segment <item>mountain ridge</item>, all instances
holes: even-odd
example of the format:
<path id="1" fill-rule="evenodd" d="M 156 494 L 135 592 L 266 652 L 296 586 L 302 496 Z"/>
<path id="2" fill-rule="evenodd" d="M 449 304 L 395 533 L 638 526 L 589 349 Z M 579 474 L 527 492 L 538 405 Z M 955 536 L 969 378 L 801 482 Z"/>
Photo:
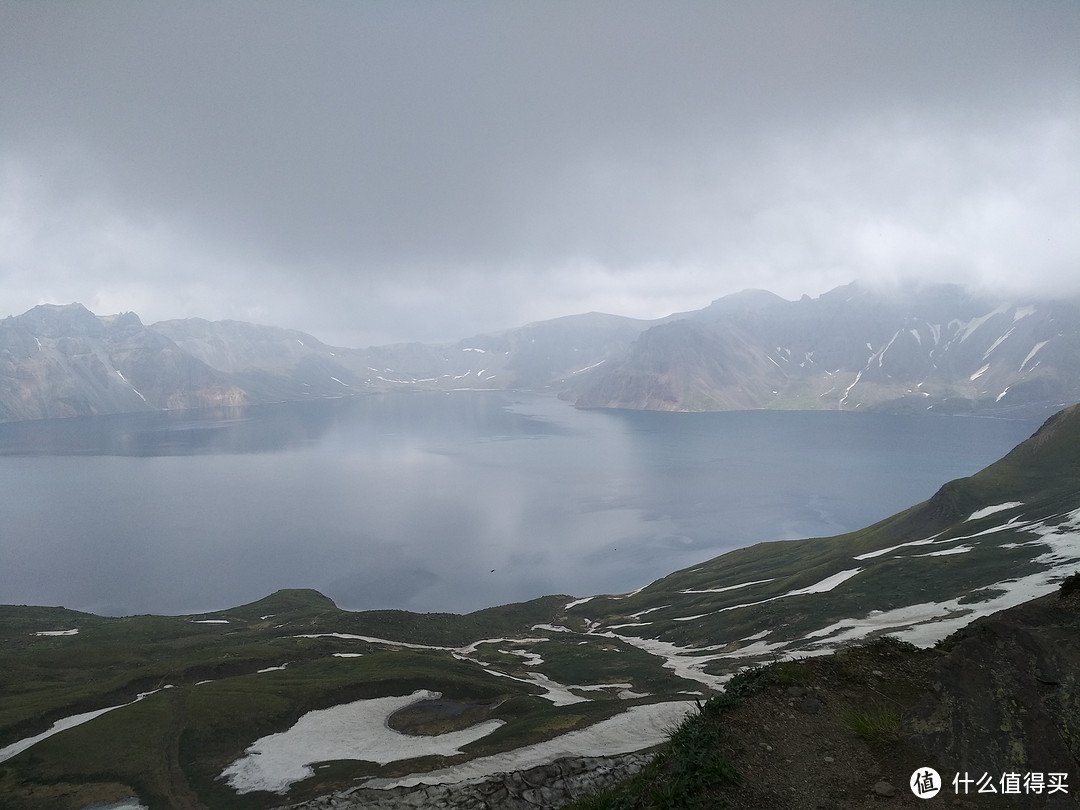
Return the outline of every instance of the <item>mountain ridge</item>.
<path id="1" fill-rule="evenodd" d="M 191 318 L 144 325 L 135 313 L 97 317 L 80 305 L 44 305 L 0 321 L 0 421 L 157 409 L 223 406 L 414 390 L 513 389 L 558 395 L 580 407 L 689 411 L 751 409 L 858 409 L 890 412 L 1044 416 L 1080 399 L 1080 299 L 1014 300 L 974 294 L 952 285 L 899 289 L 888 294 L 853 284 L 792 302 L 765 291 L 749 290 L 717 299 L 703 309 L 647 321 L 600 313 L 572 315 L 443 344 L 402 343 L 362 348 L 333 347 L 302 331 L 239 322 Z"/>
<path id="2" fill-rule="evenodd" d="M 165 336 L 144 326 L 135 313 L 100 318 L 78 303 L 63 306 L 39 305 L 26 313 L 0 321 L 0 420 L 40 419 L 155 409 L 178 409 L 245 406 L 250 400 L 246 393 L 219 372 L 179 348 Z"/>

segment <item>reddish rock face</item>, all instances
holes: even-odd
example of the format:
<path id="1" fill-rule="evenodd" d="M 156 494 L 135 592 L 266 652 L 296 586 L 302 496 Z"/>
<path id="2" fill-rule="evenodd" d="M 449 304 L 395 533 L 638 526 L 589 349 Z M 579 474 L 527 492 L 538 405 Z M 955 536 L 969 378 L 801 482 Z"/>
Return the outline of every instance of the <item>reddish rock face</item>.
<path id="1" fill-rule="evenodd" d="M 172 340 L 143 325 L 134 312 L 100 319 L 79 304 L 63 306 L 42 305 L 21 316 L 0 321 L 0 420 L 38 419 L 168 409 L 247 405 L 250 399 L 244 390 L 230 382 L 226 376 L 179 348 Z"/>

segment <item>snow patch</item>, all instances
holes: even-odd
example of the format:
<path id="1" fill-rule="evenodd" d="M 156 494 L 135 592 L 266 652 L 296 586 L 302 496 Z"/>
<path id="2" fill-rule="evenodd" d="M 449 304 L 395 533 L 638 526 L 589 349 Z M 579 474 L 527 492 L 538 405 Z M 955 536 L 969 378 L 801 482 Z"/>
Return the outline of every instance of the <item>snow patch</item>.
<path id="1" fill-rule="evenodd" d="M 1022 372 L 1027 364 L 1049 341 L 1047 340 L 1036 343 L 1032 350 L 1028 354 L 1020 365 L 1018 371 Z"/>
<path id="2" fill-rule="evenodd" d="M 562 685 L 542 673 L 536 672 L 530 672 L 525 682 L 530 682 L 545 690 L 545 694 L 538 696 L 549 701 L 556 706 L 562 706 L 589 701 L 590 699 L 573 694 L 570 690 L 575 688 L 580 689 L 585 687 Z M 518 678 L 514 680 L 523 680 Z"/>
<path id="3" fill-rule="evenodd" d="M 487 721 L 463 730 L 440 735 L 418 736 L 405 735 L 391 729 L 385 722 L 395 711 L 422 700 L 434 700 L 442 696 L 439 692 L 418 690 L 410 695 L 362 700 L 304 714 L 289 730 L 261 738 L 246 749 L 246 755 L 226 767 L 221 775 L 237 793 L 248 793 L 260 790 L 283 794 L 295 783 L 314 775 L 312 764 L 324 761 L 349 759 L 371 761 L 381 764 L 428 755 L 449 756 L 459 754 L 462 746 L 486 736 L 504 724 L 501 720 Z"/>
<path id="4" fill-rule="evenodd" d="M 588 602 L 595 597 L 589 596 L 591 597 L 587 597 L 575 600 L 564 605 L 564 610 L 565 610 Z"/>
<path id="5" fill-rule="evenodd" d="M 113 710 L 138 702 L 160 690 L 154 690 L 149 692 L 139 693 L 135 700 L 122 704 L 66 717 L 57 721 L 46 731 L 28 738 L 25 738 L 0 749 L 0 763 L 10 759 L 41 741 L 63 731 L 83 724 Z M 170 684 L 168 686 L 162 688 L 173 688 Z"/>
<path id="6" fill-rule="evenodd" d="M 900 544 L 854 556 L 853 559 L 860 561 L 880 556 L 906 547 L 933 544 L 939 542 L 937 534 L 929 538 Z"/>
<path id="7" fill-rule="evenodd" d="M 969 552 L 973 550 L 975 546 L 967 545 L 961 545 L 953 548 L 937 551 L 916 555 L 914 556 L 921 557 L 950 556 Z"/>
<path id="8" fill-rule="evenodd" d="M 621 635 L 606 631 L 594 635 L 617 639 L 664 659 L 663 667 L 674 671 L 676 675 L 685 679 L 698 681 L 713 689 L 719 690 L 731 676 L 716 676 L 704 672 L 703 668 L 706 663 L 718 658 L 727 657 L 721 654 L 702 655 L 700 649 L 680 647 L 672 643 L 660 640 Z"/>
<path id="9" fill-rule="evenodd" d="M 580 374 L 597 367 L 607 361 L 605 360 L 600 360 L 598 362 L 580 369 L 571 372 L 572 375 Z"/>
<path id="10" fill-rule="evenodd" d="M 841 398 L 840 401 L 841 404 L 845 404 L 847 400 L 851 390 L 857 385 L 861 378 L 862 373 L 861 369 L 857 374 L 855 379 L 845 390 L 844 394 Z"/>
<path id="11" fill-rule="evenodd" d="M 959 325 L 960 333 L 958 337 L 959 342 L 963 342 L 983 324 L 992 317 L 996 315 L 1005 313 L 1008 310 L 1003 305 L 986 314 L 965 322 L 953 321 Z"/>
<path id="12" fill-rule="evenodd" d="M 82 810 L 150 810 L 146 806 L 142 804 L 137 797 L 132 797 L 115 802 L 103 803 L 94 803 L 83 808 Z"/>
<path id="13" fill-rule="evenodd" d="M 1010 328 L 993 343 L 986 351 L 983 356 L 983 359 L 988 358 L 993 351 L 1013 333 L 1014 329 Z"/>
<path id="14" fill-rule="evenodd" d="M 1023 502 L 1008 502 L 982 508 L 974 512 L 967 518 L 965 522 L 982 518 L 995 513 L 1023 505 Z"/>
<path id="15" fill-rule="evenodd" d="M 1047 566 L 1044 570 L 1026 576 L 988 584 L 987 588 L 998 590 L 999 594 L 986 601 L 961 605 L 959 598 L 938 603 L 925 603 L 884 611 L 872 611 L 862 618 L 845 619 L 808 634 L 805 638 L 822 638 L 814 644 L 835 645 L 862 638 L 872 632 L 887 632 L 919 646 L 928 647 L 979 617 L 1012 607 L 1055 591 L 1064 575 L 1080 560 L 1080 508 L 1066 515 L 1062 524 L 1033 523 L 1023 526 L 1038 538 L 1022 545 L 1045 545 L 1049 550 L 1032 561 Z M 995 532 L 1009 526 L 995 527 Z"/>
<path id="16" fill-rule="evenodd" d="M 643 610 L 635 613 L 628 614 L 633 618 L 637 619 L 649 613 L 671 607 L 671 605 L 663 605 Z"/>
<path id="17" fill-rule="evenodd" d="M 552 632 L 556 632 L 569 633 L 574 632 L 570 628 L 548 624 L 536 624 L 529 629 L 538 630 L 542 630 Z"/>
<path id="18" fill-rule="evenodd" d="M 835 588 L 845 581 L 860 573 L 864 569 L 859 568 L 841 571 L 814 584 L 803 588 L 791 591 L 774 598 L 782 598 L 788 596 L 828 592 Z"/>
<path id="19" fill-rule="evenodd" d="M 622 713 L 583 729 L 572 731 L 549 740 L 510 751 L 474 759 L 462 764 L 421 774 L 415 774 L 395 779 L 374 779 L 364 783 L 365 787 L 388 789 L 396 787 L 411 787 L 421 784 L 444 784 L 485 778 L 495 774 L 526 769 L 549 763 L 560 758 L 613 755 L 642 750 L 664 742 L 670 731 L 696 705 L 691 701 L 675 701 L 631 707 Z"/>
<path id="20" fill-rule="evenodd" d="M 787 592 L 761 600 L 724 607 L 711 612 L 688 618 L 699 618 L 716 613 L 726 612 L 732 610 L 763 604 L 791 596 L 820 593 L 830 591 L 848 579 L 860 573 L 863 569 L 849 569 L 835 574 L 809 586 Z"/>
<path id="21" fill-rule="evenodd" d="M 683 590 L 679 593 L 690 594 L 720 593 L 723 592 L 765 583 L 773 581 L 773 578 L 754 581 L 712 589 L 702 589 L 700 590 L 690 589 Z"/>
<path id="22" fill-rule="evenodd" d="M 146 397 L 133 386 L 124 376 L 118 369 L 113 369 L 116 373 L 124 383 L 128 385 L 144 402 L 147 402 Z"/>
<path id="23" fill-rule="evenodd" d="M 883 357 L 885 353 L 893 344 L 901 332 L 897 331 L 890 339 L 883 349 L 876 355 L 878 367 L 881 368 L 883 364 Z M 875 357 L 871 357 L 867 365 L 869 368 L 869 364 Z"/>

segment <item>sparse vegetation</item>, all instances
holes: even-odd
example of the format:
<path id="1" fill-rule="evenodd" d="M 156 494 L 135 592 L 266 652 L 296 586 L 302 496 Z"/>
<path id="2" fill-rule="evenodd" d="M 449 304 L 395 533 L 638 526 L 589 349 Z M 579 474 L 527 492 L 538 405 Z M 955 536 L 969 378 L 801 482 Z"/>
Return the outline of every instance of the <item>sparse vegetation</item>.
<path id="1" fill-rule="evenodd" d="M 1080 592 L 1080 571 L 1067 577 L 1060 585 L 1059 594 L 1062 598 L 1067 597 L 1075 593 Z"/>
<path id="2" fill-rule="evenodd" d="M 668 741 L 644 770 L 615 787 L 598 792 L 571 805 L 571 810 L 689 810 L 716 806 L 711 797 L 715 786 L 735 783 L 739 777 L 734 767 L 721 751 L 719 725 L 717 721 L 720 706 L 732 703 L 718 698 L 699 705 L 699 710 L 689 715 L 672 731 Z"/>
<path id="3" fill-rule="evenodd" d="M 859 737 L 869 742 L 876 743 L 896 742 L 899 738 L 901 730 L 902 717 L 898 708 L 890 705 L 881 705 L 868 708 L 851 707 L 843 713 L 843 719 L 850 730 Z"/>

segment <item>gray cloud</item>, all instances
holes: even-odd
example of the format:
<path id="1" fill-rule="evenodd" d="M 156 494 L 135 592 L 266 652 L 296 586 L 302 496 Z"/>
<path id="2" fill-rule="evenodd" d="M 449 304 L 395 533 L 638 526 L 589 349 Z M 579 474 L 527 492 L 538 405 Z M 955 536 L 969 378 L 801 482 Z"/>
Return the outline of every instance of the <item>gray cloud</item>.
<path id="1" fill-rule="evenodd" d="M 1078 287 L 1080 191 L 1080 19 L 1073 2 L 852 3 L 362 3 L 90 3 L 0 5 L 0 203 L 0 279 L 12 313 L 44 300 L 78 300 L 102 312 L 133 308 L 145 317 L 234 317 L 298 327 L 339 343 L 448 339 L 592 308 L 645 317 L 698 307 L 723 294 L 754 285 L 791 297 L 857 279 L 931 278 L 1036 289 Z"/>

